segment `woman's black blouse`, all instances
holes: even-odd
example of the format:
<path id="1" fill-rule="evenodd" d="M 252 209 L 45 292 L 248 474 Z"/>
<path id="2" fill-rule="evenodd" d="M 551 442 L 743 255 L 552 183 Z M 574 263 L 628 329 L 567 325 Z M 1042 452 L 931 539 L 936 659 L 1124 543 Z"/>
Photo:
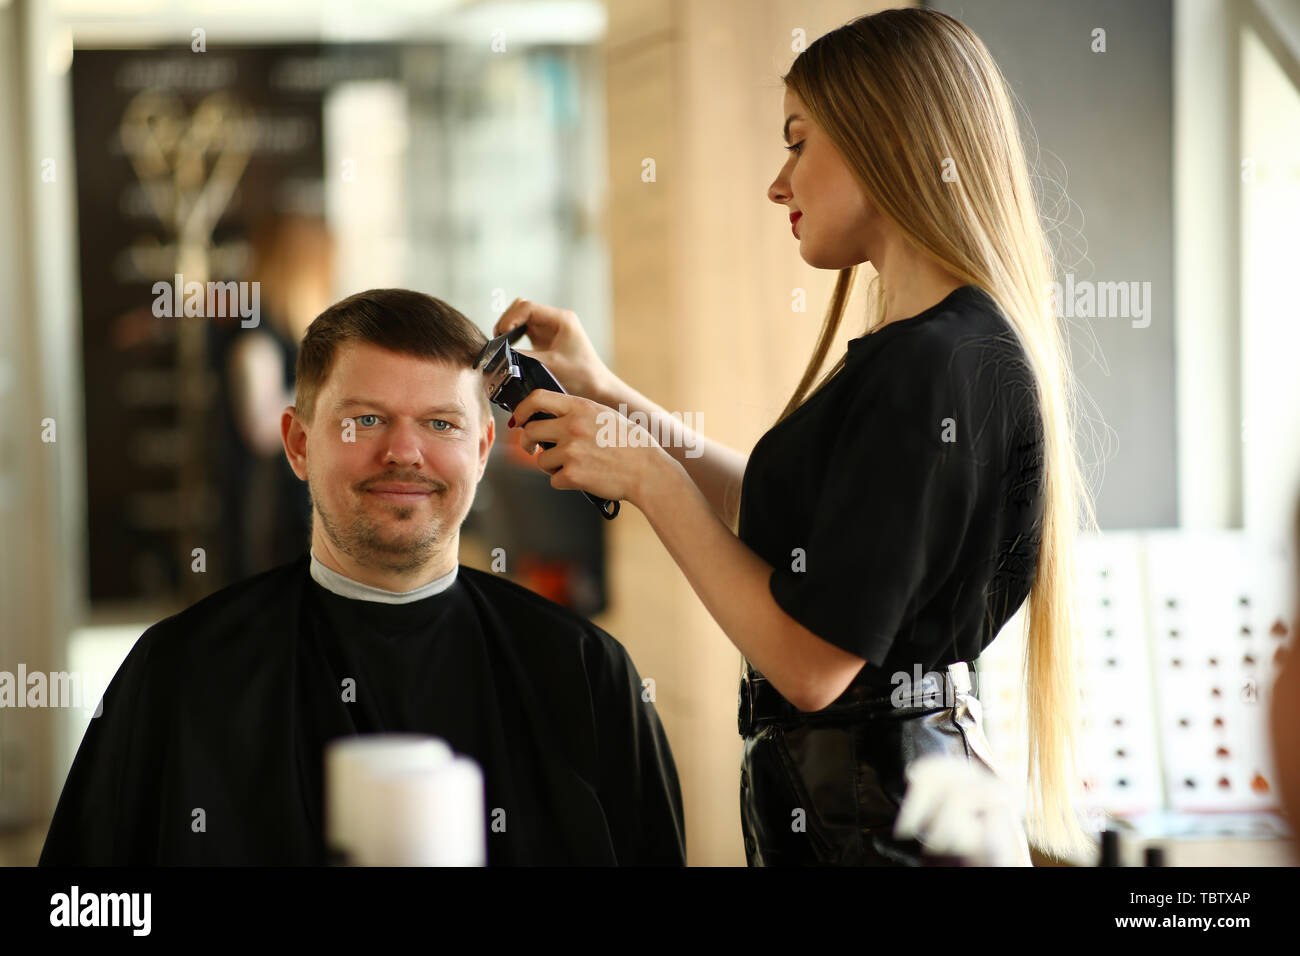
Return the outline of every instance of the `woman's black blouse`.
<path id="1" fill-rule="evenodd" d="M 742 541 L 774 567 L 769 586 L 776 603 L 813 634 L 868 661 L 854 684 L 889 686 L 892 673 L 975 659 L 1025 600 L 1033 583 L 1043 516 L 1043 437 L 1036 386 L 1014 330 L 989 296 L 975 286 L 963 286 L 926 311 L 849 341 L 844 368 L 785 420 L 768 431 L 754 447 L 744 474 L 738 532 Z"/>

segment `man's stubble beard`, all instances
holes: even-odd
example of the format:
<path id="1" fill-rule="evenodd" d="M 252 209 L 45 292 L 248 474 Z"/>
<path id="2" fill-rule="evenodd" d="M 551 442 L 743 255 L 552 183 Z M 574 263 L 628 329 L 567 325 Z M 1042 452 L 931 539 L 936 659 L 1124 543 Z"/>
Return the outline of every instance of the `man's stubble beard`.
<path id="1" fill-rule="evenodd" d="M 435 517 L 427 535 L 414 541 L 387 539 L 379 522 L 359 511 L 347 525 L 341 526 L 321 505 L 321 499 L 315 492 L 309 479 L 308 485 L 314 519 L 319 519 L 322 528 L 334 547 L 363 566 L 399 573 L 405 573 L 421 568 L 431 560 L 439 546 L 442 523 Z M 398 506 L 395 510 L 397 519 L 404 521 L 415 516 L 416 508 Z M 435 490 L 434 495 L 442 494 Z"/>

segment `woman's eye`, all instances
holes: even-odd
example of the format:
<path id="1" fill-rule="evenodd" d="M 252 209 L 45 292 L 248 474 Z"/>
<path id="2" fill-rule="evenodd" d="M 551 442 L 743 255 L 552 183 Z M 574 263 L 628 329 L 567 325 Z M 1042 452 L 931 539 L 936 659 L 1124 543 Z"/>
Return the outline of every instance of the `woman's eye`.
<path id="1" fill-rule="evenodd" d="M 796 143 L 789 146 L 785 147 L 787 151 L 794 152 L 799 150 L 803 146 L 804 141 L 800 141 L 799 143 Z"/>
<path id="2" fill-rule="evenodd" d="M 378 416 L 373 414 L 365 414 L 367 415 L 356 416 L 355 420 L 357 424 L 363 427 L 370 427 L 377 423 L 378 419 Z"/>

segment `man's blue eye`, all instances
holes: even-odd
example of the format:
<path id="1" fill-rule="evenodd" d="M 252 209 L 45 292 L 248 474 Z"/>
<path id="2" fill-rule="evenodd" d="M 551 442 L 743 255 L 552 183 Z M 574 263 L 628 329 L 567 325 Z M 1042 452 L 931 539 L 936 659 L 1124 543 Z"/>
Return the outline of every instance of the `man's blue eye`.
<path id="1" fill-rule="evenodd" d="M 363 427 L 369 427 L 377 422 L 379 416 L 372 414 L 367 414 L 365 415 L 357 416 L 355 420 L 357 424 Z"/>
<path id="2" fill-rule="evenodd" d="M 454 424 L 449 422 L 445 420 L 433 420 L 435 424 L 440 423 L 449 427 L 447 429 L 439 428 L 434 429 L 440 431 L 445 431 L 451 428 L 455 428 Z"/>

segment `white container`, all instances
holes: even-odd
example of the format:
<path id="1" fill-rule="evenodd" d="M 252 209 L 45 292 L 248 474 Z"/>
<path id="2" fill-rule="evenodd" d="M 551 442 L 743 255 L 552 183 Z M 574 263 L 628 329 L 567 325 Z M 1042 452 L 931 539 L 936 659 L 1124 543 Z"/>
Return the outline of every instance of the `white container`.
<path id="1" fill-rule="evenodd" d="M 359 817 L 360 827 L 355 863 L 362 866 L 484 866 L 486 862 L 486 833 L 483 778 L 477 763 L 468 757 L 459 756 L 436 767 L 382 768 L 371 774 L 372 789 Z"/>
<path id="2" fill-rule="evenodd" d="M 347 854 L 352 862 L 356 862 L 364 816 L 374 805 L 374 776 L 386 770 L 418 769 L 432 770 L 453 760 L 451 748 L 438 738 L 415 734 L 367 734 L 336 739 L 326 746 L 325 783 L 326 843 L 330 850 Z"/>

